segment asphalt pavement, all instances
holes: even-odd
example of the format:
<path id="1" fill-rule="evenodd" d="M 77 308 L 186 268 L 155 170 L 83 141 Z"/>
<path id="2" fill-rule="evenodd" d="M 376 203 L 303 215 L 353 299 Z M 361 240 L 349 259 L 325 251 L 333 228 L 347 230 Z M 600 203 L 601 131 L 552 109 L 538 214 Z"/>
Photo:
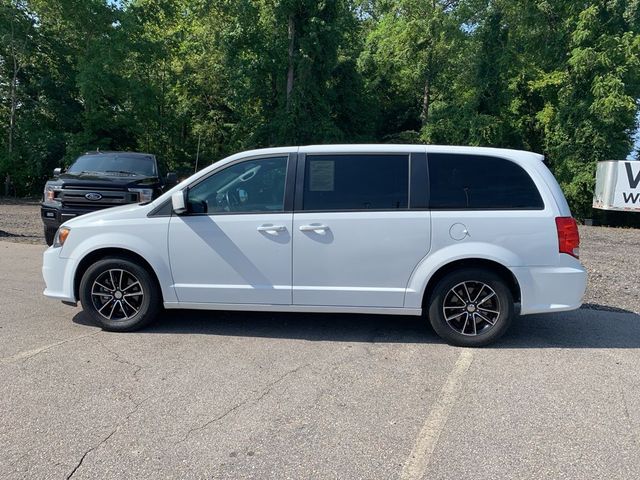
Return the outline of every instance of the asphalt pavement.
<path id="1" fill-rule="evenodd" d="M 121 334 L 102 332 L 81 311 L 44 297 L 40 271 L 43 246 L 0 242 L 0 479 L 180 478 L 185 479 L 566 479 L 640 479 L 640 315 L 596 302 L 576 312 L 522 317 L 498 344 L 484 349 L 464 349 L 446 346 L 419 317 L 173 311 L 163 314 L 156 323 L 141 332 Z"/>

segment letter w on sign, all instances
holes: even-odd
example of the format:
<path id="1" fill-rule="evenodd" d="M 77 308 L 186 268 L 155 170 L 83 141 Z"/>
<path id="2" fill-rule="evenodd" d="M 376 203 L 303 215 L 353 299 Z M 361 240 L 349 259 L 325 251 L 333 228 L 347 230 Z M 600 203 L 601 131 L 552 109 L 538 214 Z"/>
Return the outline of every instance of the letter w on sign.
<path id="1" fill-rule="evenodd" d="M 632 167 L 630 162 L 625 162 L 625 166 L 628 179 L 630 188 L 634 189 L 637 187 L 640 182 L 640 171 L 638 171 L 637 175 L 634 176 L 632 171 Z"/>

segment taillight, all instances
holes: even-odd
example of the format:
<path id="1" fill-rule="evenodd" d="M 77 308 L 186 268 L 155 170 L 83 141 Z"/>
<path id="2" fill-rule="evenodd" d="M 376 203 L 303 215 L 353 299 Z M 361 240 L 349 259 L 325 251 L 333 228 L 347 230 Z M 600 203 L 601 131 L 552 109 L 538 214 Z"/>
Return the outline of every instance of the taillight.
<path id="1" fill-rule="evenodd" d="M 570 217 L 556 217 L 555 220 L 557 228 L 557 232 L 559 245 L 559 252 L 568 254 L 574 256 L 575 258 L 579 258 L 579 245 L 580 243 L 578 227 L 574 218 Z"/>

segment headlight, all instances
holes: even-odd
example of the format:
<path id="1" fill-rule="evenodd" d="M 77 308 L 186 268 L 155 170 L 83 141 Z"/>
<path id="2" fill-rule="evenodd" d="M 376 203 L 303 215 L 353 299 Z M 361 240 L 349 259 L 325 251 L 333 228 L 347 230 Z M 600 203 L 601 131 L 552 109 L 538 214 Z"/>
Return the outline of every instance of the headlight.
<path id="1" fill-rule="evenodd" d="M 153 198 L 153 189 L 141 188 L 129 188 L 128 191 L 130 192 L 137 193 L 138 195 L 138 200 L 141 202 L 150 202 Z"/>
<path id="2" fill-rule="evenodd" d="M 58 229 L 54 238 L 53 247 L 55 248 L 62 247 L 66 241 L 70 232 L 70 228 L 62 226 Z"/>
<path id="3" fill-rule="evenodd" d="M 56 201 L 55 194 L 55 193 L 61 191 L 60 187 L 53 186 L 49 185 L 45 185 L 44 192 L 44 201 L 49 202 Z"/>

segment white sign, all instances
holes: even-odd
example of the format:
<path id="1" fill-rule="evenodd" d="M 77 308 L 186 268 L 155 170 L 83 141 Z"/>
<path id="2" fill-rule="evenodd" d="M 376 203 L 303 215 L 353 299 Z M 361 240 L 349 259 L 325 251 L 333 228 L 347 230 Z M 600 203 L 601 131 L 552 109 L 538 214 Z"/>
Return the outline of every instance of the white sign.
<path id="1" fill-rule="evenodd" d="M 628 211 L 640 212 L 640 161 L 603 161 L 597 163 L 596 182 L 593 201 L 593 207 L 598 209 Z"/>
<path id="2" fill-rule="evenodd" d="M 309 183 L 309 191 L 319 192 L 334 191 L 335 175 L 335 161 L 317 160 L 310 160 Z"/>
<path id="3" fill-rule="evenodd" d="M 618 172 L 613 205 L 618 208 L 640 208 L 640 162 L 636 161 L 627 161 L 625 162 L 618 162 Z"/>

